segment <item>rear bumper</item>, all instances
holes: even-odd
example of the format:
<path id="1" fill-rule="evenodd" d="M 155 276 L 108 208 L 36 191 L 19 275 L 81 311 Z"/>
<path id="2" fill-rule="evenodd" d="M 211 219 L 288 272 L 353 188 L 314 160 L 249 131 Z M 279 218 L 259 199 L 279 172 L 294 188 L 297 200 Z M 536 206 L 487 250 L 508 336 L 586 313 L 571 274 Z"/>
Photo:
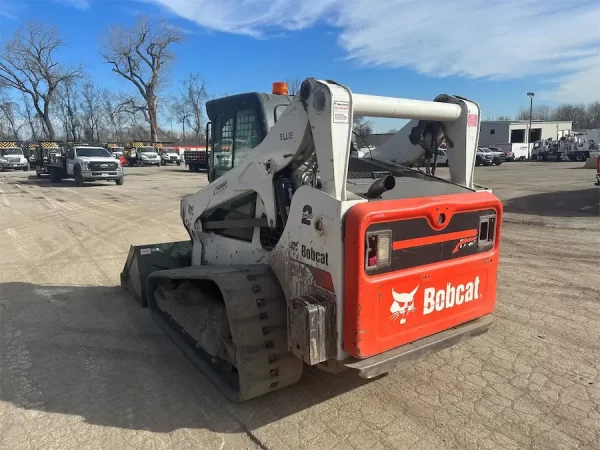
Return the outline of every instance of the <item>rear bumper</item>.
<path id="1" fill-rule="evenodd" d="M 87 171 L 83 171 L 82 173 L 84 180 L 88 181 L 93 180 L 115 180 L 123 178 L 123 170 L 120 171 L 109 171 L 105 172 Z"/>
<path id="2" fill-rule="evenodd" d="M 359 376 L 363 378 L 372 378 L 391 371 L 398 363 L 415 360 L 430 353 L 433 353 L 450 347 L 464 340 L 486 333 L 493 321 L 493 315 L 489 314 L 482 317 L 450 329 L 435 334 L 385 352 L 362 360 L 353 359 L 343 364 L 347 367 L 359 371 Z"/>

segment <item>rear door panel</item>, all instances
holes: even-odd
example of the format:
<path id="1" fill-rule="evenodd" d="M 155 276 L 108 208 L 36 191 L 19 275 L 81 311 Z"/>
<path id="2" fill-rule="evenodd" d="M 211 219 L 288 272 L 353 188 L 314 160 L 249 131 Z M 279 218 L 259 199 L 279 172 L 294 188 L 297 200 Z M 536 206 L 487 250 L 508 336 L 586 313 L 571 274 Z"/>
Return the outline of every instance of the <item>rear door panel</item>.
<path id="1" fill-rule="evenodd" d="M 345 246 L 344 349 L 354 357 L 363 358 L 377 354 L 456 326 L 492 312 L 495 305 L 500 228 L 502 209 L 500 201 L 488 191 L 426 198 L 377 201 L 356 205 L 347 212 L 345 232 Z M 368 234 L 391 231 L 391 259 L 388 265 L 368 270 L 364 267 Z M 491 240 L 482 240 L 482 227 L 490 233 Z"/>

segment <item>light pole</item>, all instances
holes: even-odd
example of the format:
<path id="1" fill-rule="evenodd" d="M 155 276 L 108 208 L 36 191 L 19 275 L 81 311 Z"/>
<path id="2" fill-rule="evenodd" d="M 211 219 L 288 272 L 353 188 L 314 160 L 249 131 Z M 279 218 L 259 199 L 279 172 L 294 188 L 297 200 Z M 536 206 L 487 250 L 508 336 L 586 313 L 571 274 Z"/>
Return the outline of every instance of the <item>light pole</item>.
<path id="1" fill-rule="evenodd" d="M 527 95 L 530 99 L 530 106 L 529 123 L 529 127 L 527 135 L 528 153 L 528 160 L 532 159 L 531 158 L 531 150 L 530 141 L 531 137 L 532 117 L 532 111 L 533 99 L 535 95 L 533 92 L 528 92 Z"/>

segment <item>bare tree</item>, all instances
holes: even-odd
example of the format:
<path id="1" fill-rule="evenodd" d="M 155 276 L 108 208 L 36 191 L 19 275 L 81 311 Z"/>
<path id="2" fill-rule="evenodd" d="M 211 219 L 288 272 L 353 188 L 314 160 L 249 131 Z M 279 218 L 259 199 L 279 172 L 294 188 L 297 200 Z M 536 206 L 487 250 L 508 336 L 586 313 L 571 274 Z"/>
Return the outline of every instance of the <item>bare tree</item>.
<path id="1" fill-rule="evenodd" d="M 509 116 L 504 116 L 500 115 L 502 116 L 497 116 L 495 120 L 500 121 L 509 121 L 513 119 Z"/>
<path id="2" fill-rule="evenodd" d="M 554 108 L 544 105 L 534 106 L 532 116 L 533 120 L 572 121 L 574 129 L 589 129 L 600 128 L 600 102 L 594 102 L 587 105 L 581 104 L 564 104 Z M 516 117 L 520 120 L 529 120 L 529 109 L 523 108 Z"/>
<path id="3" fill-rule="evenodd" d="M 539 105 L 533 107 L 532 114 L 532 120 L 542 120 L 546 121 L 552 119 L 553 112 L 552 108 L 546 105 Z M 519 112 L 517 116 L 517 120 L 529 120 L 530 110 L 529 108 L 522 108 Z"/>
<path id="4" fill-rule="evenodd" d="M 291 95 L 297 95 L 300 91 L 301 85 L 304 80 L 299 78 L 288 78 L 286 81 L 288 88 L 288 94 Z"/>
<path id="5" fill-rule="evenodd" d="M 124 130 L 126 122 L 123 112 L 120 107 L 124 100 L 117 95 L 105 90 L 102 96 L 103 101 L 102 106 L 102 112 L 105 121 L 113 140 L 123 143 L 125 137 Z"/>
<path id="6" fill-rule="evenodd" d="M 192 114 L 187 123 L 194 134 L 194 143 L 198 144 L 203 131 L 204 119 L 204 109 L 205 103 L 208 97 L 205 86 L 206 85 L 198 73 L 192 73 L 184 83 L 184 87 L 186 92 L 187 100 L 191 110 Z"/>
<path id="7" fill-rule="evenodd" d="M 587 122 L 584 127 L 590 129 L 596 128 L 600 128 L 600 102 L 597 101 L 592 103 L 587 106 Z"/>
<path id="8" fill-rule="evenodd" d="M 81 102 L 80 95 L 80 89 L 75 79 L 63 84 L 58 91 L 58 107 L 65 132 L 65 141 L 81 141 L 81 120 L 79 106 Z"/>
<path id="9" fill-rule="evenodd" d="M 0 131 L 0 135 L 4 137 L 20 140 L 20 131 L 24 125 L 24 122 L 18 120 L 18 105 L 4 93 L 0 91 L 0 119 L 2 122 L 3 129 Z"/>
<path id="10" fill-rule="evenodd" d="M 139 140 L 148 140 L 149 136 L 148 129 L 141 125 L 140 120 L 142 119 L 146 122 L 148 122 L 148 117 L 146 108 L 137 104 L 134 98 L 126 96 L 122 96 L 119 100 L 119 103 L 116 107 L 116 112 L 124 117 L 124 121 L 127 125 L 127 131 L 126 136 L 128 139 Z"/>
<path id="11" fill-rule="evenodd" d="M 373 126 L 372 122 L 368 121 L 367 122 L 363 116 L 354 116 L 353 121 L 353 130 L 356 135 L 360 137 L 360 140 L 364 140 L 367 136 L 371 135 L 373 130 L 372 127 Z"/>
<path id="12" fill-rule="evenodd" d="M 172 101 L 170 109 L 172 119 L 174 119 L 176 123 L 181 125 L 182 129 L 182 136 L 181 138 L 184 143 L 186 142 L 186 132 L 185 128 L 193 114 L 191 106 L 186 100 L 185 96 L 184 94 L 183 98 L 177 98 Z"/>
<path id="13" fill-rule="evenodd" d="M 153 142 L 157 141 L 158 127 L 158 94 L 166 65 L 175 58 L 171 46 L 182 42 L 184 38 L 182 33 L 172 27 L 168 27 L 164 24 L 158 24 L 154 29 L 148 18 L 142 18 L 133 29 L 117 26 L 110 29 L 103 43 L 103 56 L 106 62 L 112 65 L 113 71 L 133 84 L 143 99 L 143 104 L 129 104 L 137 111 L 144 111 L 144 116 L 150 127 L 150 137 Z"/>
<path id="14" fill-rule="evenodd" d="M 91 82 L 88 82 L 83 85 L 81 92 L 81 103 L 82 117 L 84 125 L 84 135 L 86 140 L 100 142 L 100 133 L 102 92 L 98 86 Z"/>
<path id="15" fill-rule="evenodd" d="M 43 126 L 39 116 L 38 115 L 29 96 L 24 93 L 22 95 L 23 100 L 22 107 L 22 111 L 21 115 L 23 120 L 29 129 L 30 135 L 33 140 L 37 140 L 46 133 Z"/>
<path id="16" fill-rule="evenodd" d="M 82 69 L 81 65 L 64 68 L 56 59 L 56 51 L 65 45 L 63 39 L 59 36 L 55 27 L 46 23 L 32 21 L 27 23 L 24 28 L 17 31 L 12 38 L 5 43 L 0 53 L 0 86 L 16 89 L 29 97 L 38 116 L 42 120 L 46 136 L 50 139 L 55 139 L 55 133 L 51 117 L 51 108 L 54 101 L 57 89 L 63 84 L 80 76 Z"/>

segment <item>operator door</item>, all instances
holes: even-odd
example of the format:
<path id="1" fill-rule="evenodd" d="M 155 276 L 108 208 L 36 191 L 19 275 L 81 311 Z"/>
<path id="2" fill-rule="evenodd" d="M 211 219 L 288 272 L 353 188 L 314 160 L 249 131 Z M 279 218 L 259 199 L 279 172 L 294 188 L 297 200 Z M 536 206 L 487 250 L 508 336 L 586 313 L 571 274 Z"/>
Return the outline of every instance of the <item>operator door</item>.
<path id="1" fill-rule="evenodd" d="M 213 181 L 241 162 L 249 155 L 249 151 L 258 145 L 262 141 L 258 115 L 255 109 L 251 108 L 245 108 L 233 111 L 221 112 L 215 121 L 212 146 L 212 150 L 210 154 L 209 175 L 209 181 Z"/>
<path id="2" fill-rule="evenodd" d="M 67 155 L 67 163 L 66 161 L 67 167 L 67 174 L 72 175 L 74 170 L 75 156 L 75 149 L 72 148 L 68 150 Z"/>

